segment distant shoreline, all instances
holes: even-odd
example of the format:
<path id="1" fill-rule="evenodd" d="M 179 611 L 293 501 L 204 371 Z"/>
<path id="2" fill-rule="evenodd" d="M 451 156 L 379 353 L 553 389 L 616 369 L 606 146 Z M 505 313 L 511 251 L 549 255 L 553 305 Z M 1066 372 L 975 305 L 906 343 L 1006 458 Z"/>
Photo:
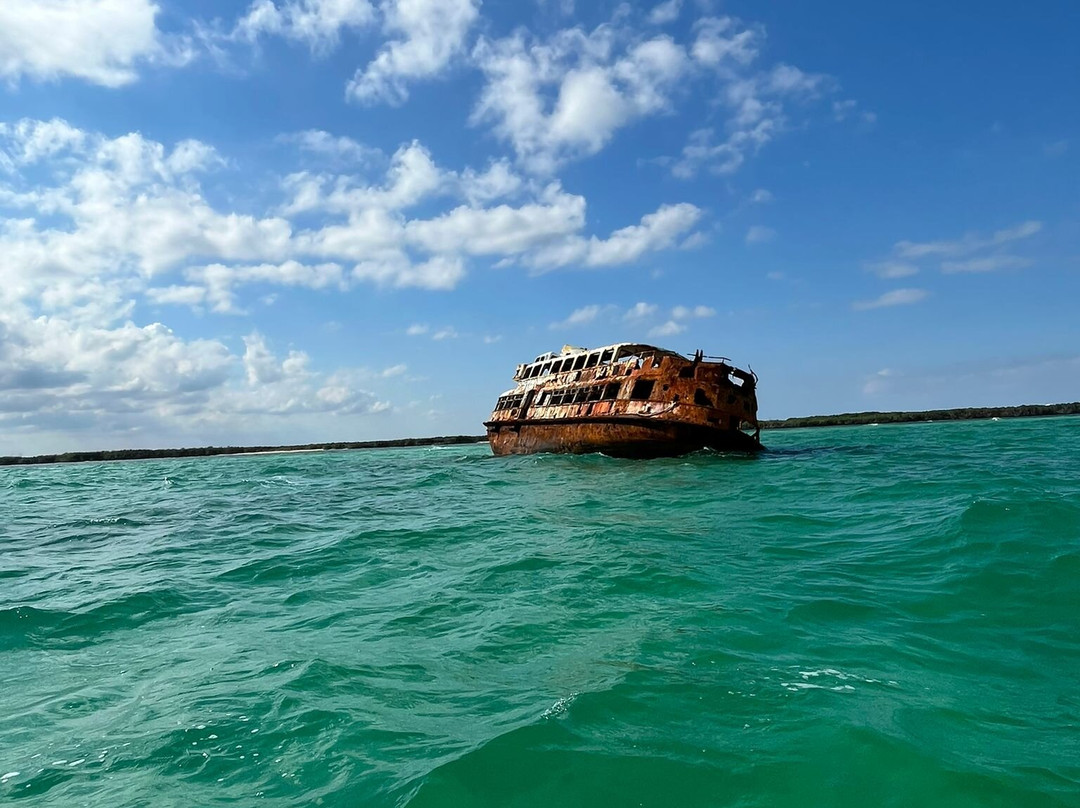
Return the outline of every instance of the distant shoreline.
<path id="1" fill-rule="evenodd" d="M 148 459 L 165 459 L 193 457 L 255 455 L 317 452 L 338 450 L 394 448 L 469 444 L 486 441 L 486 436 L 471 436 L 457 435 L 420 438 L 411 438 L 354 442 L 337 442 L 299 445 L 263 446 L 244 447 L 240 446 L 117 450 L 79 452 L 23 457 L 14 456 L 0 457 L 0 466 Z"/>
<path id="2" fill-rule="evenodd" d="M 6 466 L 146 459 L 166 459 L 191 457 L 257 455 L 314 452 L 339 450 L 447 446 L 479 443 L 487 440 L 486 436 L 455 435 L 354 442 L 341 442 L 295 445 L 239 447 L 235 446 L 162 449 L 141 449 L 75 452 L 24 457 L 16 456 L 0 457 L 0 466 Z M 923 422 L 1080 415 L 1080 402 L 1058 404 L 979 408 L 963 408 L 907 412 L 864 412 L 822 416 L 797 417 L 780 420 L 765 420 L 760 422 L 762 430 Z"/>

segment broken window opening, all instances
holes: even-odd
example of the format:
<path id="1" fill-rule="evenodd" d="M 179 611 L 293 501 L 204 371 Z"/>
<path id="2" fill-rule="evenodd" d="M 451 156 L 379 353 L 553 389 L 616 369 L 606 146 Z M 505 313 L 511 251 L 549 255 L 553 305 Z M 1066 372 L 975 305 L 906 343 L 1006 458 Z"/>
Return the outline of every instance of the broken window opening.
<path id="1" fill-rule="evenodd" d="M 634 385 L 630 397 L 633 400 L 648 400 L 652 393 L 655 382 L 652 380 L 637 380 Z"/>
<path id="2" fill-rule="evenodd" d="M 705 393 L 701 388 L 695 389 L 694 399 L 694 403 L 700 406 L 711 407 L 713 406 L 713 402 Z"/>

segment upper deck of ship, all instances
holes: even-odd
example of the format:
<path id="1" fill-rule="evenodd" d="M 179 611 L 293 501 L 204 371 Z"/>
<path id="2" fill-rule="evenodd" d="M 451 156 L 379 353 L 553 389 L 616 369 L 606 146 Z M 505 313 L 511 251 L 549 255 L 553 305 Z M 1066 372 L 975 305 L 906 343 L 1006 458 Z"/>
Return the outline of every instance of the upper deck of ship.
<path id="1" fill-rule="evenodd" d="M 565 346 L 560 353 L 549 352 L 541 355 L 531 362 L 518 365 L 513 378 L 515 382 L 537 379 L 560 373 L 613 364 L 637 358 L 643 360 L 649 357 L 667 356 L 685 359 L 681 354 L 651 345 L 635 343 L 618 343 L 593 349 Z"/>

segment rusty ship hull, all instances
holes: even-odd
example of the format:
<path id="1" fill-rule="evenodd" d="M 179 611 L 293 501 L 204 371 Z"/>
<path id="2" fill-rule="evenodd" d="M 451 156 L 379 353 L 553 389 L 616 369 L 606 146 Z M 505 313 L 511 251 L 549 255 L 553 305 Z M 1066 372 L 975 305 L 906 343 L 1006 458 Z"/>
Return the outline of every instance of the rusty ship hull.
<path id="1" fill-rule="evenodd" d="M 500 396 L 490 420 L 485 423 L 491 448 L 495 455 L 542 453 L 603 453 L 615 457 L 640 458 L 676 456 L 703 449 L 746 452 L 759 450 L 755 376 L 724 361 L 706 361 L 700 351 L 691 359 L 653 346 L 622 343 L 591 350 L 566 347 L 561 354 L 544 354 L 529 364 L 519 365 L 514 377 L 518 386 Z"/>
<path id="2" fill-rule="evenodd" d="M 748 433 L 669 421 L 657 421 L 636 416 L 601 418 L 565 419 L 549 422 L 526 422 L 498 425 L 489 431 L 489 442 L 495 455 L 546 453 L 562 453 L 577 454 L 602 453 L 614 457 L 641 459 L 677 456 L 701 450 L 752 452 L 761 448 L 756 439 Z"/>

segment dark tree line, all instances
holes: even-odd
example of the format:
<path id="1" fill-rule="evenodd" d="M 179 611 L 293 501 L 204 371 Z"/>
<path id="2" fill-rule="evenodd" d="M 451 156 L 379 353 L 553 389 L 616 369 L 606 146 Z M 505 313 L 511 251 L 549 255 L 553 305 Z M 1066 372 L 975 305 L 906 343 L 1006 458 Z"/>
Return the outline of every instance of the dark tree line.
<path id="1" fill-rule="evenodd" d="M 1046 405 L 1024 405 L 1004 407 L 964 408 L 908 412 L 866 412 L 792 418 L 781 420 L 761 421 L 762 429 L 774 429 L 825 426 L 855 425 L 936 421 L 988 419 L 993 417 L 1004 418 L 1070 415 L 1080 414 L 1080 402 Z"/>
<path id="2" fill-rule="evenodd" d="M 306 451 L 385 448 L 464 444 L 486 441 L 486 436 L 466 436 L 460 435 L 356 442 L 340 442 L 281 446 L 209 447 L 162 449 L 140 449 L 76 452 L 28 457 L 0 457 L 0 465 L 18 465 L 142 459 L 155 459 L 197 457 L 232 454 L 244 454 L 275 451 Z"/>

